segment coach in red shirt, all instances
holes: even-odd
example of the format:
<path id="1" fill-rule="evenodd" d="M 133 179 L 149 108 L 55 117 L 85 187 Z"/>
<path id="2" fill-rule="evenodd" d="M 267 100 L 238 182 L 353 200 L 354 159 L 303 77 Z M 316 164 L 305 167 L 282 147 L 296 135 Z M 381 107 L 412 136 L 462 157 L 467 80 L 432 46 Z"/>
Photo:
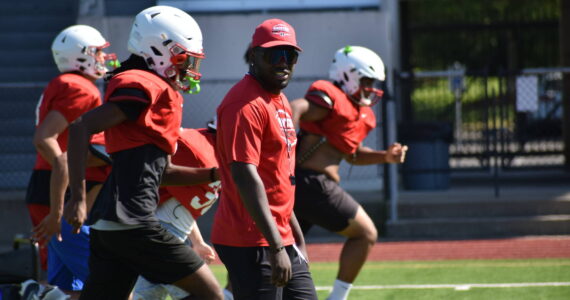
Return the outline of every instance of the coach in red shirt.
<path id="1" fill-rule="evenodd" d="M 300 49 L 297 45 L 294 29 L 283 20 L 269 19 L 257 26 L 245 58 L 249 66 L 249 73 L 228 92 L 217 110 L 218 127 L 216 151 L 223 188 L 212 231 L 212 241 L 220 258 L 228 270 L 235 299 L 317 299 L 314 284 L 308 270 L 304 240 L 293 211 L 295 187 L 294 170 L 296 135 L 291 116 L 291 110 L 286 96 L 281 92 L 289 83 Z"/>

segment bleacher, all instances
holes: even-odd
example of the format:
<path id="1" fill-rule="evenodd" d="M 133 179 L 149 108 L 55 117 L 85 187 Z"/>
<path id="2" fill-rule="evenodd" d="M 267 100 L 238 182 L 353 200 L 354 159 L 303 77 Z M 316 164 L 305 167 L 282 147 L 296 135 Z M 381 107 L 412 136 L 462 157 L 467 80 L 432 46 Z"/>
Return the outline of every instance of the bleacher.
<path id="1" fill-rule="evenodd" d="M 77 14 L 77 1 L 69 0 L 54 1 L 26 0 L 26 1 L 0 2 L 0 71 L 0 166 L 0 190 L 14 190 L 25 188 L 33 165 L 35 156 L 32 141 L 35 118 L 35 108 L 45 84 L 58 72 L 51 56 L 50 46 L 57 33 L 66 27 L 74 24 Z"/>

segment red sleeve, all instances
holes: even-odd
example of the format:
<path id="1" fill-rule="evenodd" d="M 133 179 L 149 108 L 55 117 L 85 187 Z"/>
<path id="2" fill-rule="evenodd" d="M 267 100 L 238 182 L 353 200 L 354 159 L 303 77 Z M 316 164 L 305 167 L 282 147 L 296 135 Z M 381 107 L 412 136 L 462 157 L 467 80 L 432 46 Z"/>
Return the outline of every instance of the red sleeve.
<path id="1" fill-rule="evenodd" d="M 233 113 L 223 114 L 224 121 L 219 123 L 224 133 L 223 139 L 224 150 L 227 155 L 229 161 L 234 161 L 248 163 L 258 166 L 260 157 L 261 145 L 263 130 L 267 121 L 267 113 L 262 110 L 258 106 L 253 103 L 249 103 L 240 107 Z M 231 110 L 231 107 L 226 108 Z"/>
<path id="2" fill-rule="evenodd" d="M 105 145 L 105 141 L 104 132 L 98 132 L 100 133 L 93 134 L 91 137 L 90 144 Z"/>
<path id="3" fill-rule="evenodd" d="M 157 90 L 156 85 L 143 76 L 135 72 L 126 71 L 117 75 L 110 81 L 106 91 L 105 101 L 134 101 L 146 103 L 153 102 L 157 95 L 152 95 L 153 91 Z"/>
<path id="4" fill-rule="evenodd" d="M 84 113 L 96 107 L 100 104 L 100 95 L 95 95 L 90 93 L 90 90 L 74 84 L 67 84 L 59 91 L 60 95 L 51 103 L 51 110 L 55 110 L 61 113 L 66 119 L 68 123 L 72 122 Z"/>
<path id="5" fill-rule="evenodd" d="M 309 90 L 305 96 L 305 100 L 306 99 L 310 102 L 318 106 L 328 109 L 333 109 L 334 103 L 330 97 L 324 92 L 319 90 Z"/>

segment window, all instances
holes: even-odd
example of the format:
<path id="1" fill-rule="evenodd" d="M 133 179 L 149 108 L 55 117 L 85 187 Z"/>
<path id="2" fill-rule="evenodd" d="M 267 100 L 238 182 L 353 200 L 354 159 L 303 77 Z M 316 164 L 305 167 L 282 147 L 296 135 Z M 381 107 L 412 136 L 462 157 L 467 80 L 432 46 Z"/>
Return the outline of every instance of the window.
<path id="1" fill-rule="evenodd" d="M 228 12 L 251 11 L 282 10 L 309 10 L 332 9 L 346 9 L 369 8 L 378 8 L 383 0 L 159 0 L 157 5 L 167 5 L 177 7 L 183 10 L 191 12 Z"/>

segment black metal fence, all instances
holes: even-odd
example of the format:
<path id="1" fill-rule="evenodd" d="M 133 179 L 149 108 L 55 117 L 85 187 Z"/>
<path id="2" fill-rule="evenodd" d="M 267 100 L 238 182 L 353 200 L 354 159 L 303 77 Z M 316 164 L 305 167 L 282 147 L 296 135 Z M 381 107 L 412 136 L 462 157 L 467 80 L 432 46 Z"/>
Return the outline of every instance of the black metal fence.
<path id="1" fill-rule="evenodd" d="M 490 76 L 484 72 L 470 72 L 456 68 L 448 71 L 405 73 L 399 74 L 396 79 L 396 89 L 400 91 L 399 96 L 401 107 L 401 133 L 409 132 L 411 124 L 422 124 L 418 128 L 425 128 L 430 124 L 437 124 L 432 129 L 441 131 L 439 137 L 449 142 L 449 165 L 452 171 L 483 170 L 495 169 L 510 170 L 549 168 L 562 168 L 564 164 L 562 130 L 562 74 L 570 70 L 562 68 L 527 69 L 517 72 L 502 72 Z"/>

